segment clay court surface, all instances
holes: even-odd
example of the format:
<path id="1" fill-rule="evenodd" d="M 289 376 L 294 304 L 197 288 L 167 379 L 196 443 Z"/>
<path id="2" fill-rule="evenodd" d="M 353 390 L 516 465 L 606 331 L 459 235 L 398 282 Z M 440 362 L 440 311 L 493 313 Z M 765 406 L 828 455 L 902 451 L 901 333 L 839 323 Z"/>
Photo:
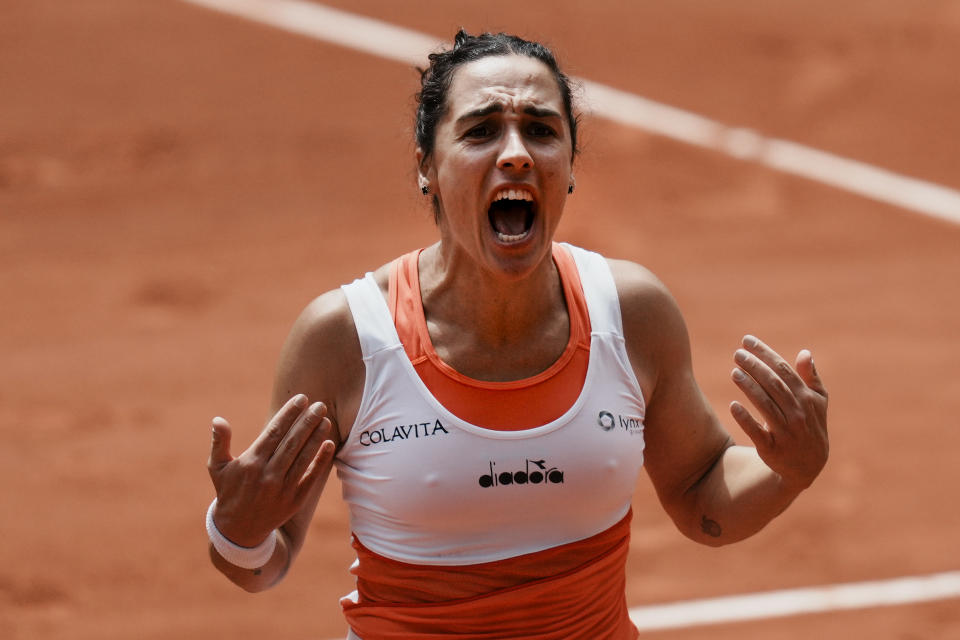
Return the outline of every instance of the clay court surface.
<path id="1" fill-rule="evenodd" d="M 411 131 L 416 75 L 408 66 L 171 0 L 0 1 L 0 334 L 0 637 L 11 640 L 277 638 L 325 640 L 345 635 L 337 597 L 350 591 L 348 528 L 335 479 L 321 502 L 305 551 L 284 583 L 254 597 L 232 586 L 208 564 L 203 516 L 213 492 L 205 470 L 211 417 L 222 413 L 235 425 L 235 448 L 252 440 L 264 420 L 276 355 L 291 323 L 309 299 L 436 237 L 428 210 L 416 189 Z M 630 606 L 960 570 L 960 471 L 960 226 L 591 116 L 586 104 L 575 196 L 570 199 L 559 239 L 647 265 L 671 287 L 688 319 L 699 381 L 730 430 L 745 443 L 725 408 L 739 394 L 728 378 L 739 337 L 750 331 L 790 356 L 809 346 L 831 391 L 832 460 L 817 483 L 758 537 L 721 550 L 699 547 L 675 532 L 644 478 L 636 492 L 627 597 Z M 553 44 L 570 73 L 707 116 L 960 190 L 960 6 L 953 0 L 729 2 L 429 2 L 412 5 L 372 0 L 331 4 L 448 40 L 457 28 L 515 31 Z M 644 633 L 664 639 L 960 639 L 960 599 Z"/>

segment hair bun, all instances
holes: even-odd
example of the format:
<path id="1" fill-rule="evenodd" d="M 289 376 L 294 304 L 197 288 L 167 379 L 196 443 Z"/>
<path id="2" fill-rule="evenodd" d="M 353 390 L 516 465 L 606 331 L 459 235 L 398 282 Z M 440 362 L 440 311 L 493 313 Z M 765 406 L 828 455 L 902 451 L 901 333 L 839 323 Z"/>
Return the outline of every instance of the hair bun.
<path id="1" fill-rule="evenodd" d="M 467 40 L 471 38 L 470 34 L 466 32 L 463 28 L 460 28 L 456 34 L 454 38 L 454 50 L 459 49 Z"/>

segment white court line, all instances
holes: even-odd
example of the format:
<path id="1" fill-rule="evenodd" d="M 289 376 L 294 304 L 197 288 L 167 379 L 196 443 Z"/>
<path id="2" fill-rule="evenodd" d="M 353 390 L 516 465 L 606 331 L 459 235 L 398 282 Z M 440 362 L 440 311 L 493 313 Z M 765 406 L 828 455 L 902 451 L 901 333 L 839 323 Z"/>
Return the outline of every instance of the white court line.
<path id="1" fill-rule="evenodd" d="M 709 148 L 910 210 L 960 224 L 960 192 L 787 141 L 765 137 L 749 129 L 730 127 L 707 118 L 583 79 L 587 100 L 596 115 L 690 144 Z M 929 576 L 791 590 L 634 608 L 630 616 L 641 630 L 658 629 L 835 610 L 892 605 L 960 597 L 960 571 Z M 302 0 L 182 0 L 188 2 L 410 65 L 424 65 L 427 54 L 444 45 L 439 38 Z"/>
<path id="2" fill-rule="evenodd" d="M 747 621 L 842 610 L 849 610 L 927 602 L 960 597 L 960 570 L 924 576 L 906 577 L 887 580 L 840 584 L 680 602 L 631 608 L 629 612 L 631 620 L 641 632 Z"/>
<path id="3" fill-rule="evenodd" d="M 442 47 L 444 41 L 440 38 L 410 30 L 377 20 L 303 0 L 182 0 L 189 3 L 231 14 L 278 28 L 406 64 L 424 66 L 429 53 Z"/>
<path id="4" fill-rule="evenodd" d="M 640 607 L 630 609 L 630 618 L 641 631 L 697 626 L 842 610 L 848 610 L 926 602 L 960 597 L 960 570 L 924 576 L 906 577 L 887 580 L 831 585 L 716 598 Z"/>
<path id="5" fill-rule="evenodd" d="M 731 127 L 696 114 L 656 102 L 588 80 L 580 80 L 585 92 L 586 102 L 595 115 L 683 142 L 716 150 L 740 159 L 753 161 L 765 166 L 925 215 L 960 224 L 960 191 L 893 172 L 785 140 L 767 137 L 747 128 Z M 439 38 L 303 0 L 182 0 L 192 3 L 377 56 L 412 65 L 425 65 L 427 54 L 440 48 L 445 42 Z"/>

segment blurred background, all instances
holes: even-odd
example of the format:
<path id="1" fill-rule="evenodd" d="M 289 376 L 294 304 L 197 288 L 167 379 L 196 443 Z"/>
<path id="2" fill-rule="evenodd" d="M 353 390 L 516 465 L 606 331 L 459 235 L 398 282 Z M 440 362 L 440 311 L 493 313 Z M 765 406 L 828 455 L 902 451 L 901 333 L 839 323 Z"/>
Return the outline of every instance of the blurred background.
<path id="1" fill-rule="evenodd" d="M 253 597 L 232 586 L 209 565 L 202 518 L 213 492 L 206 474 L 210 417 L 224 414 L 235 427 L 235 450 L 262 428 L 278 349 L 298 312 L 315 296 L 436 238 L 431 213 L 416 188 L 411 134 L 418 74 L 411 66 L 182 2 L 0 0 L 0 524 L 0 637 L 13 639 L 204 638 L 336 638 L 346 633 L 337 599 L 351 590 L 349 528 L 335 479 L 330 482 L 301 558 L 281 586 Z M 960 570 L 957 451 L 960 444 L 960 225 L 608 120 L 585 92 L 576 194 L 569 200 L 559 239 L 648 266 L 673 290 L 689 323 L 698 379 L 730 431 L 746 442 L 725 408 L 739 394 L 727 378 L 740 335 L 754 332 L 786 355 L 811 347 L 831 393 L 831 461 L 819 481 L 763 533 L 722 550 L 697 547 L 674 530 L 644 477 L 636 494 L 627 599 L 630 606 Z M 513 32 L 552 45 L 568 73 L 772 138 L 785 139 L 954 190 L 960 188 L 960 4 L 949 0 L 828 2 L 824 0 L 623 2 L 425 2 L 340 1 L 330 5 L 448 41 L 458 28 Z M 687 638 L 960 638 L 960 607 L 950 600 L 656 632 L 642 637 Z"/>

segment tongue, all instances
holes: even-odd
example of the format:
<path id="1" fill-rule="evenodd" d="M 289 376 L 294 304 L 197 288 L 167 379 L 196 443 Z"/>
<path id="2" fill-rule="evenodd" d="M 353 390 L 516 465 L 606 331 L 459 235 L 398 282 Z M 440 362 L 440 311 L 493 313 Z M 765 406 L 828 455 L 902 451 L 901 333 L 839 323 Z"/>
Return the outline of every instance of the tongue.
<path id="1" fill-rule="evenodd" d="M 513 236 L 522 234 L 527 230 L 526 225 L 526 221 L 528 210 L 528 206 L 525 202 L 503 200 L 505 201 L 499 201 L 491 208 L 490 217 L 494 229 L 501 234 Z"/>

